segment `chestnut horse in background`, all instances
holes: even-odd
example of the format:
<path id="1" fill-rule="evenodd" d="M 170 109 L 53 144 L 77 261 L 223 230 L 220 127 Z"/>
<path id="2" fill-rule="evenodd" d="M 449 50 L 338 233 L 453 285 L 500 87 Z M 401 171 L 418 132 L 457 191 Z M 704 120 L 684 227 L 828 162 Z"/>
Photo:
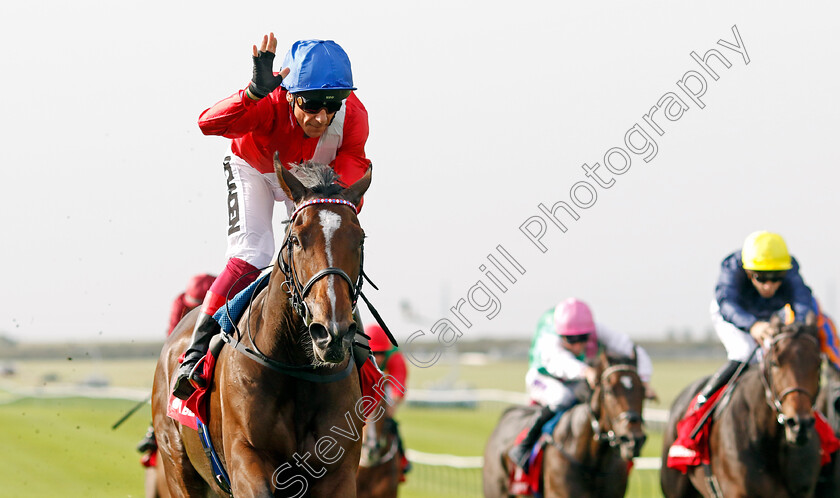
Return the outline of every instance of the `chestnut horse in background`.
<path id="1" fill-rule="evenodd" d="M 383 397 L 375 411 L 368 418 L 363 434 L 361 458 L 357 476 L 357 498 L 396 498 L 402 472 L 397 437 L 391 426 L 391 421 L 385 413 L 385 398 Z"/>
<path id="2" fill-rule="evenodd" d="M 735 385 L 728 400 L 724 399 L 715 410 L 709 438 L 711 475 L 707 477 L 702 465 L 690 468 L 686 474 L 667 467 L 668 450 L 676 438 L 676 425 L 685 413 L 688 405 L 704 384 L 703 378 L 688 386 L 675 400 L 664 437 L 660 479 L 663 492 L 668 498 L 710 496 L 739 497 L 809 497 L 817 494 L 823 496 L 839 496 L 828 488 L 835 484 L 828 482 L 817 491 L 821 451 L 819 438 L 815 430 L 814 405 L 820 386 L 820 349 L 815 317 L 811 313 L 804 323 L 798 322 L 784 326 L 776 315 L 771 321 L 775 331 L 759 365 L 748 368 Z"/>
<path id="3" fill-rule="evenodd" d="M 239 337 L 229 336 L 219 354 L 211 384 L 207 429 L 231 483 L 231 493 L 236 496 L 307 496 L 352 497 L 356 495 L 356 475 L 360 457 L 363 420 L 357 414 L 357 402 L 361 397 L 359 376 L 351 350 L 357 327 L 353 312 L 361 288 L 364 234 L 355 211 L 371 182 L 371 170 L 346 190 L 334 182 L 338 179 L 329 167 L 315 168 L 321 180 L 307 187 L 275 160 L 275 167 L 282 189 L 297 207 L 286 227 L 284 240 L 267 287 L 256 296 L 238 324 Z M 170 492 L 175 496 L 228 495 L 215 481 L 197 432 L 166 416 L 172 378 L 178 366 L 178 356 L 186 349 L 195 320 L 195 310 L 182 321 L 165 344 L 156 370 L 152 406 L 160 460 Z"/>
<path id="4" fill-rule="evenodd" d="M 544 451 L 541 475 L 543 497 L 550 498 L 622 497 L 625 493 L 630 464 L 639 453 L 646 439 L 642 426 L 642 413 L 645 390 L 636 370 L 636 357 L 613 357 L 602 353 L 596 366 L 599 381 L 592 391 L 589 402 L 576 405 L 565 413 L 557 424 Z M 503 414 L 485 449 L 483 477 L 485 498 L 510 496 L 507 488 L 510 474 L 514 465 L 506 455 L 520 431 L 533 419 L 534 407 L 513 407 Z"/>

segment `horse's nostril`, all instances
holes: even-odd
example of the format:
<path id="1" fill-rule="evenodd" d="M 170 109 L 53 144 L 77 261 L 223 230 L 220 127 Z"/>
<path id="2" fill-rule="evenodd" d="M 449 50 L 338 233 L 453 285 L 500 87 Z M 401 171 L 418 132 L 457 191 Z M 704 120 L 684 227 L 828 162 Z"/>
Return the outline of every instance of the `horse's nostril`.
<path id="1" fill-rule="evenodd" d="M 325 341 L 329 338 L 329 334 L 327 329 L 321 323 L 313 322 L 309 328 L 310 334 L 313 340 L 317 342 Z"/>

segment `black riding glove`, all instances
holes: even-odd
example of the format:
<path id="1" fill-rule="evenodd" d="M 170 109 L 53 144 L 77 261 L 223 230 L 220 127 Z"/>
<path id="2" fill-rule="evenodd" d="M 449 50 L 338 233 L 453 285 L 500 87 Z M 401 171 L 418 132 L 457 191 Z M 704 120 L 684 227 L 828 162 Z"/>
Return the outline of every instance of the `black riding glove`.
<path id="1" fill-rule="evenodd" d="M 252 56 L 253 60 L 253 77 L 249 87 L 249 91 L 254 97 L 263 98 L 277 88 L 281 83 L 283 79 L 280 75 L 274 75 L 273 70 L 273 62 L 275 54 L 269 51 L 264 52 L 260 51 L 258 56 Z"/>

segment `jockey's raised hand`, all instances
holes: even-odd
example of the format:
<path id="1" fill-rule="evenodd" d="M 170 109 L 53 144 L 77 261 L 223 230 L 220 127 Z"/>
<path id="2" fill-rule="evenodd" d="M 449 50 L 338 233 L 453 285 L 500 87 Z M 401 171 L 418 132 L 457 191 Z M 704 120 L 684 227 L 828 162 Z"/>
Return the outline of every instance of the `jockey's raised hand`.
<path id="1" fill-rule="evenodd" d="M 277 41 L 273 33 L 265 35 L 258 50 L 256 45 L 252 46 L 253 68 L 253 75 L 252 80 L 246 92 L 247 96 L 253 100 L 258 100 L 266 96 L 280 86 L 284 77 L 288 75 L 290 71 L 289 67 L 282 69 L 279 74 L 274 75 L 273 68 L 273 61 L 275 56 Z"/>

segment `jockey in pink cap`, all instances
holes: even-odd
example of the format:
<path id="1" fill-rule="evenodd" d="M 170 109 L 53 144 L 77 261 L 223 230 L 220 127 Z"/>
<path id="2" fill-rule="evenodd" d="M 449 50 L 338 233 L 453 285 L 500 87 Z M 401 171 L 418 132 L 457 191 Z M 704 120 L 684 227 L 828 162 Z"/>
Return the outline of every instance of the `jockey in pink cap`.
<path id="1" fill-rule="evenodd" d="M 590 388 L 597 382 L 597 371 L 586 363 L 594 359 L 602 349 L 609 353 L 624 356 L 633 356 L 635 349 L 638 373 L 646 388 L 646 396 L 650 399 L 656 398 L 656 393 L 649 384 L 653 369 L 650 358 L 643 348 L 636 346 L 626 334 L 605 327 L 594 321 L 592 313 L 586 303 L 575 298 L 568 298 L 541 316 L 530 349 L 529 369 L 526 375 L 526 387 L 531 400 L 543 407 L 539 417 L 520 444 L 512 448 L 508 454 L 515 463 L 525 469 L 530 452 L 540 435 L 544 424 L 583 400 L 584 394 L 588 394 L 587 390 L 575 389 L 585 381 Z"/>

